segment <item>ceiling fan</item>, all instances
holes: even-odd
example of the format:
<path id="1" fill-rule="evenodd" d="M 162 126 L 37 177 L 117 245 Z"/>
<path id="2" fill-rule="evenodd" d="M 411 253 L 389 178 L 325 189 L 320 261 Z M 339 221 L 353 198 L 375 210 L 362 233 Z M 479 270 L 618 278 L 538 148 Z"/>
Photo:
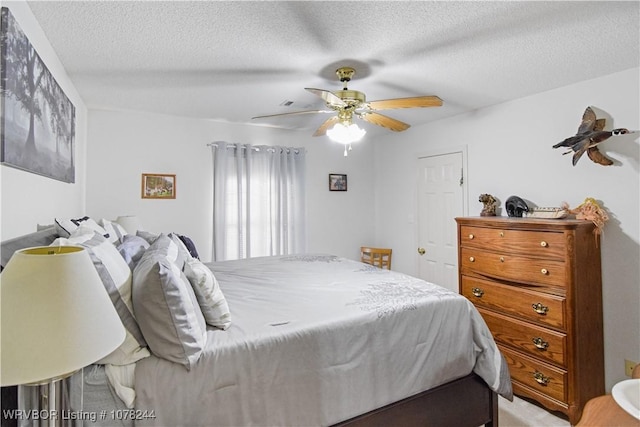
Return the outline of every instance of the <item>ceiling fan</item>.
<path id="1" fill-rule="evenodd" d="M 323 99 L 329 110 L 309 110 L 279 114 L 256 116 L 251 119 L 257 119 L 293 115 L 323 113 L 338 114 L 326 120 L 315 132 L 313 136 L 324 136 L 333 125 L 340 124 L 350 127 L 354 115 L 367 122 L 398 132 L 408 129 L 411 125 L 379 113 L 376 111 L 406 108 L 429 107 L 436 107 L 444 104 L 438 96 L 424 96 L 371 101 L 367 102 L 364 92 L 348 89 L 347 85 L 355 73 L 355 69 L 351 67 L 341 67 L 336 70 L 336 74 L 343 85 L 343 90 L 332 91 L 310 88 L 304 89 Z"/>

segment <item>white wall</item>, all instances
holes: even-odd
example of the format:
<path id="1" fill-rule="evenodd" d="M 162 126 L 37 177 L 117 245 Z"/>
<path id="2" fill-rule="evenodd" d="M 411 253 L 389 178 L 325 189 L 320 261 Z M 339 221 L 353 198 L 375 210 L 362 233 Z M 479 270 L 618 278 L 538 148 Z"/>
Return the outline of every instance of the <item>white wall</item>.
<path id="1" fill-rule="evenodd" d="M 601 145 L 600 150 L 616 161 L 615 165 L 606 167 L 592 163 L 586 156 L 573 168 L 570 157 L 561 155 L 562 151 L 552 149 L 552 145 L 576 133 L 586 106 L 593 105 L 601 118 L 608 114 L 607 127 L 625 127 L 632 130 L 640 130 L 640 101 L 639 72 L 637 68 L 550 91 L 415 128 L 403 135 L 393 136 L 393 141 L 382 138 L 375 141 L 376 183 L 379 190 L 376 194 L 376 239 L 394 249 L 394 269 L 416 275 L 416 225 L 407 223 L 409 214 L 417 215 L 415 197 L 417 185 L 414 166 L 418 153 L 449 147 L 468 146 L 468 174 L 467 178 L 469 215 L 478 216 L 483 205 L 476 200 L 481 193 L 489 193 L 499 198 L 502 204 L 510 195 L 517 195 L 540 206 L 559 206 L 564 200 L 574 208 L 587 197 L 595 197 L 607 209 L 611 218 L 605 227 L 601 243 L 603 284 L 606 376 L 607 387 L 624 378 L 623 358 L 640 361 L 640 159 L 639 132 L 618 141 L 611 139 Z"/>
<path id="2" fill-rule="evenodd" d="M 312 138 L 309 132 L 284 131 L 265 127 L 254 127 L 152 114 L 119 111 L 91 110 L 89 114 L 89 125 L 87 214 L 114 220 L 119 215 L 135 214 L 140 217 L 145 229 L 158 232 L 173 231 L 187 235 L 193 239 L 203 260 L 209 260 L 211 256 L 212 212 L 212 158 L 208 143 L 222 140 L 227 142 L 306 147 L 307 179 L 308 249 L 311 252 L 324 252 L 352 258 L 359 257 L 359 246 L 373 241 L 374 219 L 368 213 L 373 211 L 373 145 L 363 142 L 355 146 L 348 157 L 343 156 L 342 145 L 330 142 L 325 138 Z M 173 200 L 141 199 L 141 173 L 161 173 L 176 174 L 177 199 Z M 348 192 L 328 192 L 328 173 L 344 173 L 348 175 Z"/>
<path id="3" fill-rule="evenodd" d="M 87 115 L 87 110 L 63 67 L 42 31 L 28 6 L 23 1 L 3 1 L 2 6 L 7 6 L 17 22 L 60 86 L 76 108 L 75 171 L 75 183 L 71 184 L 27 172 L 4 165 L 0 166 L 1 205 L 0 210 L 0 241 L 35 231 L 37 224 L 52 224 L 55 217 L 74 215 L 84 210 L 85 178 L 85 158 Z"/>

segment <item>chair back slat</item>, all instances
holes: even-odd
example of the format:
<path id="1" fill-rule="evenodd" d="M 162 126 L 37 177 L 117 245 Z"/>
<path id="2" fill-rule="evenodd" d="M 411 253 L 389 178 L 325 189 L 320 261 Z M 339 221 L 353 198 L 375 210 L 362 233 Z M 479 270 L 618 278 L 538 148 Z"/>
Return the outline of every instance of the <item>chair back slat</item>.
<path id="1" fill-rule="evenodd" d="M 361 246 L 361 262 L 369 264 L 382 268 L 390 270 L 391 268 L 392 249 L 386 248 L 378 248 L 365 246 Z"/>

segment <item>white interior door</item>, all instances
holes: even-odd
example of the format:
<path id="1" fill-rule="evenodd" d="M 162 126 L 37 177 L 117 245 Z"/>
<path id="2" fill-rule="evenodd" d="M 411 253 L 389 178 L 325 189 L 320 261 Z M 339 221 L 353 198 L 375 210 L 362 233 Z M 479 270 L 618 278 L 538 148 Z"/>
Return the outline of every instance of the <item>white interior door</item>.
<path id="1" fill-rule="evenodd" d="M 454 218 L 463 215 L 464 202 L 463 181 L 463 152 L 450 153 L 419 158 L 418 163 L 418 243 L 419 277 L 457 292 L 458 292 L 458 275 L 457 226 Z"/>

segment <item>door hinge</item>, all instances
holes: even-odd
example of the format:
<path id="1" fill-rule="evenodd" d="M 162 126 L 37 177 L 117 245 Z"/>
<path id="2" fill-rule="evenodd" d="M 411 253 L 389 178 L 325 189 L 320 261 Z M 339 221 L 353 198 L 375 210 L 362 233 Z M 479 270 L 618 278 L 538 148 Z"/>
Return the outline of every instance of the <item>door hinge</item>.
<path id="1" fill-rule="evenodd" d="M 463 169 L 461 169 L 461 174 L 459 184 L 461 187 L 464 183 Z"/>

